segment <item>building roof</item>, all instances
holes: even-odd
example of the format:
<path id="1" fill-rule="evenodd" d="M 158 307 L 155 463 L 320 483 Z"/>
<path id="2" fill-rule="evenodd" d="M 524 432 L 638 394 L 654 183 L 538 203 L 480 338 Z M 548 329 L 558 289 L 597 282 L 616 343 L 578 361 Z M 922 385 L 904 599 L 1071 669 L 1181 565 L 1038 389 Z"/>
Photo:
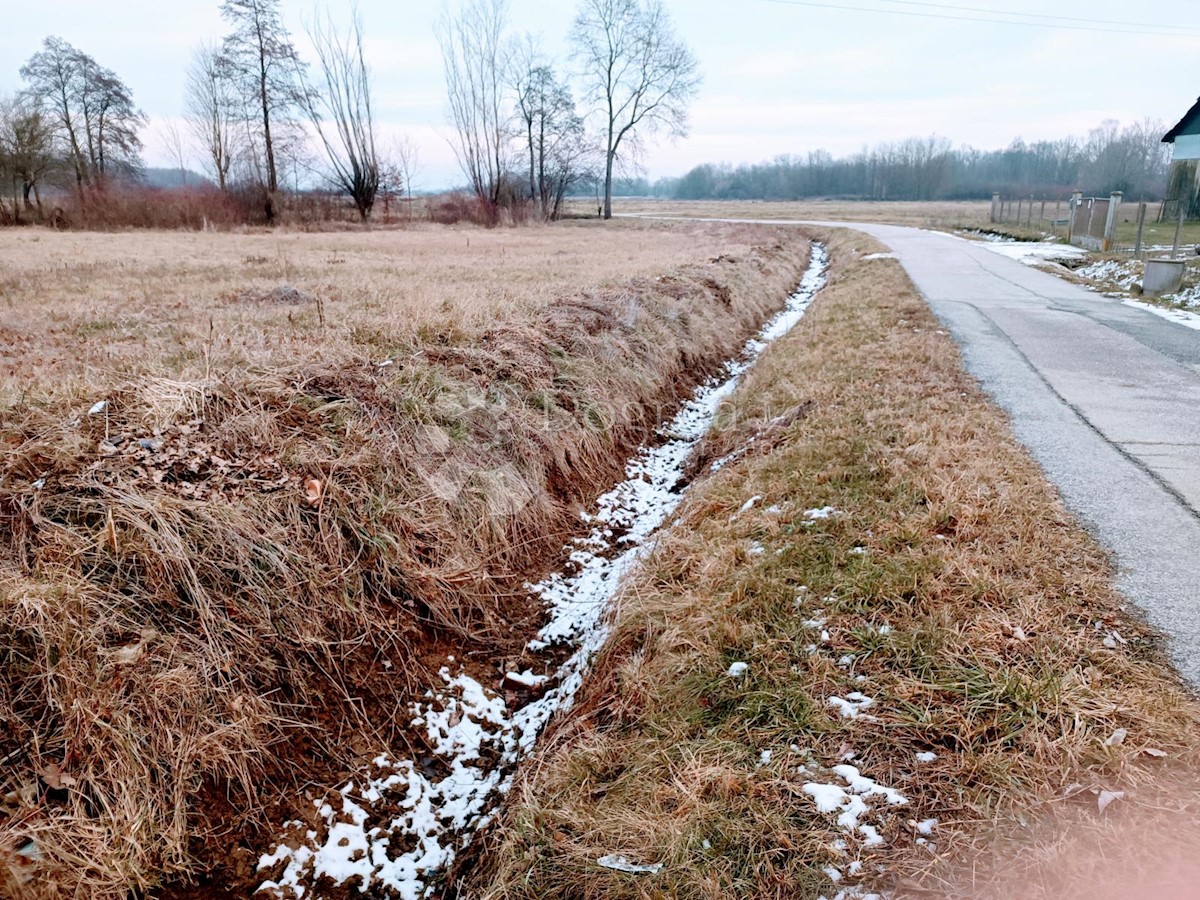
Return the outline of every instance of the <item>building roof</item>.
<path id="1" fill-rule="evenodd" d="M 1177 137 L 1184 134 L 1200 133 L 1200 128 L 1196 128 L 1200 123 L 1200 100 L 1199 98 L 1183 117 L 1162 139 L 1162 143 L 1174 143 Z"/>

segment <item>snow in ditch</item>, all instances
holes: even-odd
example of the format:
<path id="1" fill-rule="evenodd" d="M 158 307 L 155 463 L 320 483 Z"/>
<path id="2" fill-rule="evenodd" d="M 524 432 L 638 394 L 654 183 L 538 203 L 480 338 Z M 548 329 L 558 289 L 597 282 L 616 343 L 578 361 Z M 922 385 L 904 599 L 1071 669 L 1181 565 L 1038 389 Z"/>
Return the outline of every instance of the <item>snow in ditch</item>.
<path id="1" fill-rule="evenodd" d="M 369 770 L 340 787 L 338 802 L 315 801 L 320 827 L 304 831 L 297 823 L 272 852 L 260 858 L 258 871 L 279 869 L 277 876 L 260 884 L 259 892 L 302 899 L 321 878 L 341 886 L 353 881 L 360 892 L 417 900 L 424 897 L 478 828 L 487 823 L 498 799 L 508 791 L 516 761 L 531 748 L 552 714 L 570 707 L 592 657 L 607 639 L 606 609 L 621 580 L 649 549 L 647 541 L 671 516 L 683 498 L 682 484 L 687 460 L 712 423 L 719 407 L 763 350 L 799 322 L 824 282 L 828 256 L 823 246 L 813 244 L 811 261 L 799 287 L 783 309 L 746 345 L 740 358 L 727 364 L 722 376 L 699 389 L 669 424 L 660 429 L 661 442 L 641 449 L 627 464 L 625 480 L 598 499 L 596 511 L 585 518 L 593 529 L 570 547 L 570 569 L 529 587 L 546 602 L 550 619 L 528 646 L 535 651 L 558 645 L 574 650 L 549 680 L 530 671 L 506 676 L 507 680 L 548 689 L 515 712 L 509 710 L 502 696 L 467 675 L 441 670 L 444 687 L 413 708 L 413 727 L 422 728 L 437 762 L 434 766 L 379 755 Z M 615 855 L 597 862 L 613 868 L 635 864 Z M 729 676 L 743 677 L 747 664 L 733 663 Z"/>

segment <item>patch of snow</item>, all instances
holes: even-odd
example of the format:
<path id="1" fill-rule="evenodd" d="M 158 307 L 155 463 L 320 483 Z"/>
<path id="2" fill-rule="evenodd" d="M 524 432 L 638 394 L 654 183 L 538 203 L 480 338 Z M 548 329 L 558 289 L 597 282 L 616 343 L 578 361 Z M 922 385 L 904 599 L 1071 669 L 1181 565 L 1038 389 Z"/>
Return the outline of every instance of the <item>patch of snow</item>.
<path id="1" fill-rule="evenodd" d="M 858 825 L 858 830 L 864 837 L 864 841 L 863 846 L 868 848 L 871 847 L 883 845 L 885 841 L 874 826 L 866 824 Z"/>
<path id="2" fill-rule="evenodd" d="M 1042 262 L 1077 259 L 1087 255 L 1087 251 L 1081 248 L 1054 242 L 987 242 L 979 245 L 990 251 L 1028 265 L 1036 265 Z"/>
<path id="3" fill-rule="evenodd" d="M 898 257 L 893 253 L 872 253 L 862 257 L 863 261 L 889 259 L 897 259 Z"/>
<path id="4" fill-rule="evenodd" d="M 88 411 L 88 415 L 96 415 L 105 411 L 108 405 L 108 400 L 102 400 L 95 403 Z"/>
<path id="5" fill-rule="evenodd" d="M 847 695 L 845 699 L 835 696 L 829 697 L 828 705 L 835 707 L 843 718 L 854 719 L 860 717 L 862 711 L 874 705 L 874 700 L 858 692 L 854 692 Z"/>
<path id="6" fill-rule="evenodd" d="M 926 751 L 922 752 L 918 752 L 915 756 L 917 762 L 922 763 L 927 763 L 935 761 L 938 758 L 936 753 L 931 751 Z"/>
<path id="7" fill-rule="evenodd" d="M 735 678 L 740 678 L 748 671 L 748 663 L 739 661 L 732 663 L 726 673 L 728 677 Z"/>
<path id="8" fill-rule="evenodd" d="M 521 673 L 508 672 L 504 675 L 506 680 L 520 686 L 528 688 L 533 688 L 538 687 L 550 680 L 548 675 L 537 675 L 528 669 Z"/>
<path id="9" fill-rule="evenodd" d="M 773 752 L 769 749 L 761 751 L 758 765 L 760 767 L 769 765 L 772 759 Z"/>
<path id="10" fill-rule="evenodd" d="M 835 507 L 829 506 L 825 506 L 820 508 L 816 508 L 808 510 L 803 513 L 804 518 L 811 521 L 826 519 L 836 515 L 838 511 Z"/>
<path id="11" fill-rule="evenodd" d="M 733 518 L 748 511 L 763 499 L 761 495 L 755 495 L 748 499 L 739 509 Z"/>
<path id="12" fill-rule="evenodd" d="M 929 836 L 932 835 L 934 829 L 938 824 L 938 819 L 934 818 L 930 818 L 917 823 L 916 823 L 915 827 L 918 833 L 925 836 Z"/>
<path id="13" fill-rule="evenodd" d="M 1107 284 L 1113 284 L 1125 290 L 1130 288 L 1141 279 L 1143 263 L 1137 261 L 1101 260 L 1074 270 L 1074 274 L 1079 277 L 1090 281 Z"/>
<path id="14" fill-rule="evenodd" d="M 1127 298 L 1122 301 L 1124 305 L 1144 310 L 1176 323 L 1195 330 L 1200 330 L 1200 314 L 1193 312 L 1161 306 Z"/>

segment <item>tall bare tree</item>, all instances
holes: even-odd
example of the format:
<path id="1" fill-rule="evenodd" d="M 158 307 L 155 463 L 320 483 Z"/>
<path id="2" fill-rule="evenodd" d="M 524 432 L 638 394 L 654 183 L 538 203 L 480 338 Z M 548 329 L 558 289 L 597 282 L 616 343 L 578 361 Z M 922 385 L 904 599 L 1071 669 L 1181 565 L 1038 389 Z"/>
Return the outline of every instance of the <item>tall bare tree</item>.
<path id="1" fill-rule="evenodd" d="M 207 164 L 220 190 L 227 191 L 234 159 L 239 107 L 237 96 L 221 62 L 220 49 L 216 44 L 205 42 L 195 49 L 186 77 L 185 96 L 185 117 L 193 138 L 202 150 Z"/>
<path id="2" fill-rule="evenodd" d="M 308 34 L 315 48 L 324 85 L 322 90 L 309 92 L 306 107 L 328 158 L 334 183 L 353 200 L 362 221 L 367 221 L 380 187 L 380 160 L 377 151 L 372 105 L 371 75 L 363 53 L 363 28 L 361 16 L 354 9 L 348 34 L 342 36 L 328 16 L 323 22 L 319 19 L 308 28 Z"/>
<path id="3" fill-rule="evenodd" d="M 696 61 L 687 46 L 676 38 L 668 15 L 661 0 L 583 0 L 571 29 L 571 41 L 591 98 L 603 117 L 605 143 L 604 218 L 611 218 L 613 170 L 621 144 L 642 133 L 664 130 L 673 137 L 686 134 L 688 105 L 700 85 Z"/>
<path id="4" fill-rule="evenodd" d="M 305 108 L 307 100 L 299 75 L 304 69 L 282 19 L 279 0 L 223 0 L 220 12 L 233 28 L 223 41 L 220 57 L 223 72 L 230 80 L 241 98 L 251 147 L 262 155 L 250 169 L 260 176 L 265 216 L 268 222 L 275 221 L 277 196 L 280 186 L 280 131 L 296 124 L 296 112 Z"/>
<path id="5" fill-rule="evenodd" d="M 82 194 L 85 187 L 102 184 L 110 175 L 128 173 L 140 168 L 141 142 L 139 132 L 146 118 L 135 106 L 131 91 L 113 71 L 101 66 L 90 56 L 60 38 L 51 36 L 44 40 L 42 49 L 31 57 L 19 71 L 29 83 L 29 94 L 47 114 L 61 137 L 67 155 L 73 167 L 77 186 Z"/>
<path id="6" fill-rule="evenodd" d="M 510 139 L 508 124 L 503 48 L 503 37 L 507 13 L 506 0 L 464 0 L 456 17 L 445 9 L 436 29 L 442 52 L 451 120 L 457 132 L 453 146 L 460 165 L 480 203 L 494 216 L 499 206 L 508 159 Z"/>
<path id="7" fill-rule="evenodd" d="M 569 88 L 560 81 L 532 38 L 527 36 L 516 44 L 509 57 L 509 73 L 528 159 L 529 195 L 543 219 L 557 218 L 565 192 L 583 176 L 589 143 Z"/>
<path id="8" fill-rule="evenodd" d="M 41 212 L 40 185 L 54 163 L 54 138 L 52 125 L 48 118 L 30 97 L 20 95 L 10 100 L 0 99 L 0 175 L 11 182 L 12 194 L 12 217 L 19 222 L 22 210 L 30 213 Z"/>

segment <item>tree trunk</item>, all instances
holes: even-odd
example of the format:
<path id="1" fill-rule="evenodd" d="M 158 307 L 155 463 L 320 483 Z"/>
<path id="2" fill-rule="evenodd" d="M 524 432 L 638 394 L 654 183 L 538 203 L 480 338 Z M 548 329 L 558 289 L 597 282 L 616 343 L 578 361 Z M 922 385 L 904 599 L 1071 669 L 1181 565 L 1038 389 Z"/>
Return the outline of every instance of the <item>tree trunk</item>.
<path id="1" fill-rule="evenodd" d="M 612 218 L 612 194 L 613 164 L 614 154 L 611 148 L 606 156 L 606 166 L 604 196 L 603 217 L 606 221 Z"/>
<path id="2" fill-rule="evenodd" d="M 264 132 L 264 147 L 266 159 L 267 173 L 266 195 L 264 203 L 264 210 L 268 224 L 273 224 L 275 219 L 275 197 L 278 187 L 276 164 L 272 137 L 270 127 L 270 109 L 267 90 L 267 74 L 264 55 L 266 51 L 261 48 L 260 42 L 260 97 L 262 109 Z"/>
<path id="3" fill-rule="evenodd" d="M 608 117 L 606 155 L 606 164 L 603 215 L 604 220 L 610 220 L 612 216 L 612 187 L 613 165 L 616 149 L 614 142 L 614 115 L 611 82 L 608 94 Z"/>

